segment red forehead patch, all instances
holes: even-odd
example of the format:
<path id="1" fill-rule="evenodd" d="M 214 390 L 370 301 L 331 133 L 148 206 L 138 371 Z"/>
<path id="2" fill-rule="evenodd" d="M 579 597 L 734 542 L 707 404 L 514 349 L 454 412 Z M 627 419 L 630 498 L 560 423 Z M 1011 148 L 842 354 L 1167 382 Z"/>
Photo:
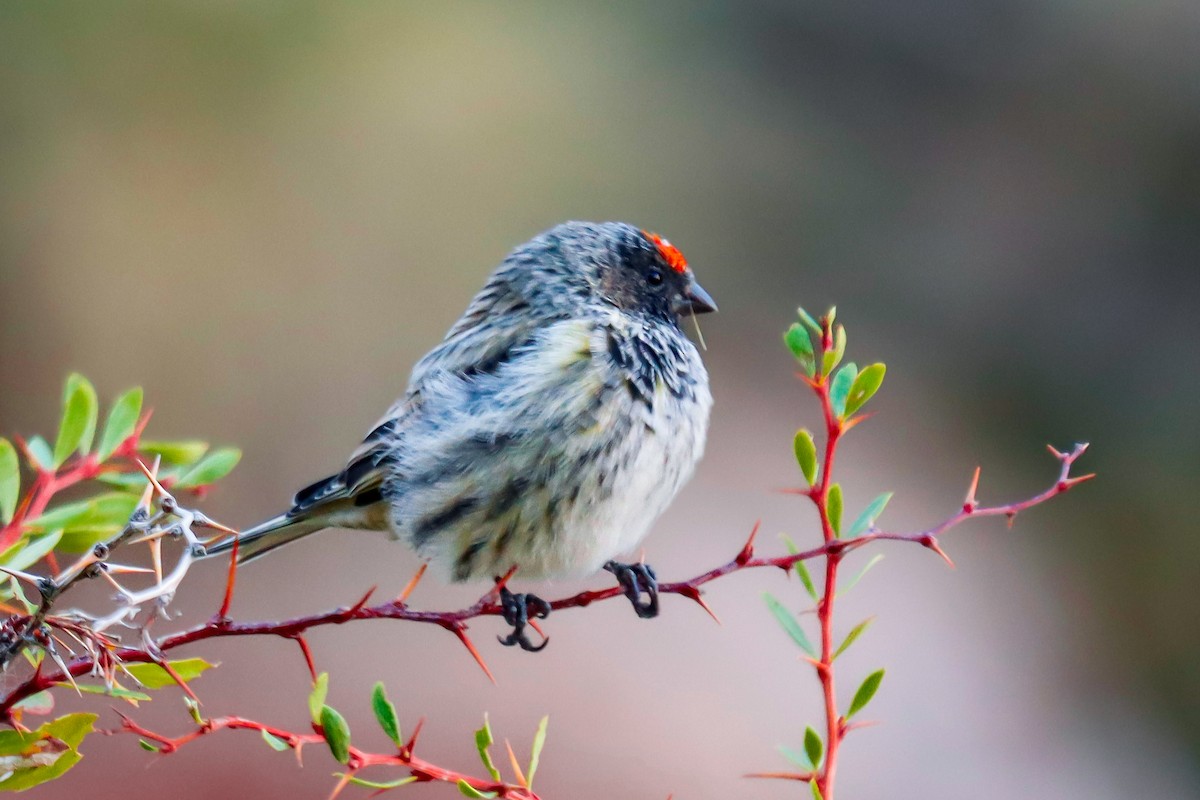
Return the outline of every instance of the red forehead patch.
<path id="1" fill-rule="evenodd" d="M 653 242 L 661 256 L 671 269 L 679 273 L 684 273 L 688 268 L 686 260 L 681 252 L 667 240 L 656 234 L 648 231 L 642 231 Z"/>

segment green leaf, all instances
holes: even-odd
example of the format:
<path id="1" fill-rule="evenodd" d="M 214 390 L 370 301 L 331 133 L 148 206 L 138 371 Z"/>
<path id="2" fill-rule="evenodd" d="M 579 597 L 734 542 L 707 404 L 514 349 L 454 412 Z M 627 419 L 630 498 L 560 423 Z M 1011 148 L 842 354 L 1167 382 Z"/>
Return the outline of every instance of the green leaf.
<path id="1" fill-rule="evenodd" d="M 816 589 L 810 573 L 802 560 L 795 563 L 795 571 L 807 592 L 814 602 L 819 602 L 820 597 Z M 795 554 L 800 552 L 796 544 L 790 537 L 783 535 L 782 537 L 790 553 Z"/>
<path id="2" fill-rule="evenodd" d="M 34 731 L 22 733 L 15 731 L 0 731 L 0 755 L 27 756 L 28 766 L 17 765 L 11 775 L 0 781 L 0 791 L 21 791 L 57 778 L 76 764 L 83 757 L 78 751 L 79 745 L 91 731 L 97 715 L 85 713 L 70 714 L 43 725 Z M 13 750 L 14 738 L 17 749 Z"/>
<path id="3" fill-rule="evenodd" d="M 125 492 L 140 496 L 148 482 L 146 476 L 139 471 L 131 471 L 127 472 L 105 472 L 97 475 L 95 479 L 100 482 Z M 158 478 L 161 482 L 176 483 L 187 467 L 174 467 L 172 468 L 160 468 Z"/>
<path id="4" fill-rule="evenodd" d="M 848 592 L 863 578 L 867 572 L 883 559 L 883 554 L 875 554 L 864 566 L 854 578 L 842 587 L 838 594 L 839 597 Z"/>
<path id="5" fill-rule="evenodd" d="M 819 734 L 810 726 L 805 729 L 804 740 L 804 747 L 806 755 L 815 768 L 819 768 L 823 754 L 823 743 Z"/>
<path id="6" fill-rule="evenodd" d="M 93 725 L 97 718 L 97 714 L 89 713 L 73 713 L 57 719 L 41 727 L 37 730 L 46 736 L 51 736 L 58 739 L 74 749 L 78 747 L 86 736 L 92 732 Z"/>
<path id="7" fill-rule="evenodd" d="M 372 695 L 372 707 L 377 720 L 385 734 L 398 746 L 403 746 L 403 739 L 394 705 L 387 698 L 384 684 L 381 680 L 375 684 Z"/>
<path id="8" fill-rule="evenodd" d="M 31 695 L 18 703 L 13 707 L 28 714 L 39 715 L 44 715 L 48 714 L 53 710 L 55 703 L 54 697 L 51 692 L 44 690 Z"/>
<path id="9" fill-rule="evenodd" d="M 804 363 L 811 363 L 814 354 L 811 337 L 807 331 L 798 323 L 793 323 L 786 331 L 784 335 L 784 342 L 795 358 Z"/>
<path id="10" fill-rule="evenodd" d="M 817 781 L 815 780 L 810 780 L 809 784 L 813 800 L 824 800 L 824 798 Z"/>
<path id="11" fill-rule="evenodd" d="M 63 413 L 53 453 L 53 467 L 58 468 L 72 455 L 78 451 L 87 452 L 90 448 L 96 425 L 98 410 L 98 403 L 94 389 L 86 379 L 76 373 L 68 377 L 64 396 Z"/>
<path id="12" fill-rule="evenodd" d="M 346 779 L 348 783 L 366 788 L 368 788 L 384 791 L 397 788 L 415 782 L 419 780 L 418 776 L 413 775 L 388 782 L 380 782 L 367 780 L 343 773 L 334 773 L 334 776 L 340 779 Z"/>
<path id="13" fill-rule="evenodd" d="M 327 672 L 321 672 L 314 682 L 313 687 L 308 700 L 311 718 L 314 723 L 319 723 L 321 718 L 321 711 L 327 698 L 329 677 Z"/>
<path id="14" fill-rule="evenodd" d="M 148 689 L 155 689 L 177 684 L 171 676 L 163 667 L 155 663 L 129 664 L 126 669 L 142 686 Z M 166 662 L 186 684 L 207 670 L 216 666 L 200 658 L 189 658 Z"/>
<path id="15" fill-rule="evenodd" d="M 875 363 L 864 368 L 857 376 L 854 381 L 846 401 L 846 415 L 850 416 L 857 412 L 876 392 L 882 384 L 886 371 L 886 366 L 882 363 Z"/>
<path id="16" fill-rule="evenodd" d="M 126 523 L 138 503 L 139 498 L 134 495 L 121 492 L 114 492 L 100 495 L 84 500 L 58 506 L 47 511 L 37 518 L 30 521 L 29 525 L 37 530 L 68 529 L 82 527 L 103 525 L 122 526 Z"/>
<path id="17" fill-rule="evenodd" d="M 858 373 L 857 367 L 854 362 L 847 362 L 834 376 L 830 385 L 830 402 L 835 414 L 839 419 L 844 417 L 846 400 L 852 385 Z"/>
<path id="18" fill-rule="evenodd" d="M 291 749 L 287 742 L 263 729 L 260 732 L 263 739 L 273 750 L 282 752 Z"/>
<path id="19" fill-rule="evenodd" d="M 333 756 L 338 763 L 344 764 L 348 763 L 349 757 L 350 732 L 346 721 L 342 715 L 330 706 L 325 705 L 321 708 L 320 721 L 323 734 Z"/>
<path id="20" fill-rule="evenodd" d="M 64 408 L 68 405 L 70 396 L 81 391 L 86 397 L 91 410 L 88 416 L 88 424 L 85 428 L 81 442 L 81 449 L 83 453 L 89 452 L 94 440 L 99 409 L 99 405 L 96 391 L 88 379 L 78 373 L 71 373 L 64 386 L 63 399 Z"/>
<path id="21" fill-rule="evenodd" d="M 153 699 L 146 693 L 126 689 L 118 686 L 108 687 L 100 685 L 78 684 L 74 686 L 68 682 L 63 681 L 53 684 L 58 687 L 69 687 L 83 693 L 102 695 L 131 701 L 135 706 L 137 701 L 149 701 Z"/>
<path id="22" fill-rule="evenodd" d="M 815 770 L 815 766 L 811 763 L 806 754 L 797 751 L 782 745 L 778 745 L 777 749 L 791 764 L 807 771 L 811 771 Z"/>
<path id="23" fill-rule="evenodd" d="M 843 496 L 840 484 L 834 483 L 829 489 L 827 497 L 826 508 L 830 524 L 835 534 L 840 536 L 841 524 L 843 509 Z"/>
<path id="24" fill-rule="evenodd" d="M 217 449 L 205 457 L 179 479 L 177 486 L 181 488 L 192 488 L 209 485 L 226 476 L 236 465 L 243 455 L 240 449 L 230 447 Z"/>
<path id="25" fill-rule="evenodd" d="M 67 553 L 80 554 L 91 550 L 96 544 L 112 538 L 120 528 L 111 526 L 82 526 L 74 527 L 68 532 L 64 532 L 57 546 L 58 550 Z"/>
<path id="26" fill-rule="evenodd" d="M 97 475 L 95 479 L 99 482 L 127 493 L 140 493 L 148 483 L 147 478 L 141 472 L 107 472 Z M 160 470 L 158 477 L 160 481 L 167 476 L 167 470 Z"/>
<path id="27" fill-rule="evenodd" d="M 886 507 L 894 492 L 885 492 L 876 497 L 853 522 L 847 534 L 847 538 L 853 538 L 870 529 Z"/>
<path id="28" fill-rule="evenodd" d="M 139 739 L 138 743 L 141 748 L 150 752 L 159 752 L 159 747 L 151 743 L 144 739 Z"/>
<path id="29" fill-rule="evenodd" d="M 28 747 L 29 743 L 38 741 L 39 737 L 31 733 L 25 733 L 15 730 L 4 730 L 0 732 L 0 756 L 20 755 L 22 751 Z"/>
<path id="30" fill-rule="evenodd" d="M 854 641 L 874 622 L 874 616 L 864 620 L 853 627 L 844 640 L 834 653 L 831 660 L 835 660 L 854 643 Z"/>
<path id="31" fill-rule="evenodd" d="M 797 312 L 802 323 L 811 331 L 813 335 L 819 336 L 823 333 L 821 327 L 815 319 L 802 307 L 798 307 Z"/>
<path id="32" fill-rule="evenodd" d="M 822 362 L 822 374 L 829 375 L 832 371 L 843 358 L 846 347 L 846 335 L 844 326 L 838 324 L 834 330 L 834 341 L 832 349 L 825 352 Z"/>
<path id="33" fill-rule="evenodd" d="M 457 784 L 460 791 L 463 795 L 469 798 L 481 798 L 488 800 L 498 797 L 497 792 L 484 792 L 476 789 L 469 784 L 464 780 L 460 779 Z"/>
<path id="34" fill-rule="evenodd" d="M 127 523 L 138 502 L 137 496 L 120 492 L 99 495 L 89 499 L 56 507 L 29 523 L 34 530 L 42 531 L 63 530 L 63 537 L 57 546 L 59 550 L 70 553 L 79 553 L 87 551 L 98 542 L 106 540 L 117 534 Z"/>
<path id="35" fill-rule="evenodd" d="M 139 386 L 125 392 L 116 400 L 110 409 L 97 453 L 100 462 L 107 460 L 112 454 L 135 430 L 141 411 L 143 400 L 143 391 Z"/>
<path id="36" fill-rule="evenodd" d="M 493 761 L 489 749 L 494 741 L 487 714 L 485 712 L 483 726 L 475 732 L 475 742 L 481 762 L 495 781 L 499 782 L 501 778 L 500 774 Z"/>
<path id="37" fill-rule="evenodd" d="M 27 614 L 33 613 L 37 606 L 26 597 L 20 581 L 8 576 L 5 581 L 0 581 L 0 586 L 4 587 L 0 593 L 6 600 L 15 599 L 23 606 Z M 38 650 L 32 651 L 25 649 L 22 654 L 28 659 L 32 654 L 40 660 L 42 651 Z M 31 666 L 37 667 L 36 663 Z"/>
<path id="38" fill-rule="evenodd" d="M 544 746 L 545 742 L 548 724 L 548 716 L 544 716 L 540 721 L 533 740 L 530 759 L 528 767 L 526 771 L 526 779 L 527 787 L 532 789 L 534 778 L 539 765 L 541 752 Z"/>
<path id="39" fill-rule="evenodd" d="M 33 537 L 6 552 L 0 560 L 9 568 L 17 570 L 25 570 L 38 562 L 57 546 L 63 535 L 61 530 L 56 530 L 39 537 Z"/>
<path id="40" fill-rule="evenodd" d="M 7 525 L 12 519 L 19 500 L 20 490 L 20 472 L 18 455 L 12 444 L 6 439 L 0 437 L 0 526 Z"/>
<path id="41" fill-rule="evenodd" d="M 36 466 L 39 470 L 45 471 L 52 469 L 54 465 L 54 457 L 53 452 L 46 440 L 42 437 L 36 435 L 29 438 L 26 442 L 26 447 Z"/>
<path id="42" fill-rule="evenodd" d="M 33 613 L 38 605 L 33 603 L 26 597 L 20 581 L 14 578 L 8 577 L 6 580 L 0 581 L 0 587 L 4 587 L 0 593 L 6 600 L 15 599 L 25 608 L 26 613 Z M 26 648 L 23 652 L 27 657 L 31 651 Z"/>
<path id="43" fill-rule="evenodd" d="M 794 451 L 797 462 L 806 480 L 810 486 L 815 484 L 818 468 L 816 446 L 811 433 L 806 428 L 801 428 L 796 433 L 794 439 Z"/>
<path id="44" fill-rule="evenodd" d="M 770 593 L 763 593 L 764 600 L 780 625 L 799 647 L 812 657 L 816 658 L 816 652 L 804 632 L 795 616 Z"/>
<path id="45" fill-rule="evenodd" d="M 846 715 L 847 720 L 865 707 L 872 699 L 876 693 L 885 674 L 885 670 L 880 669 L 867 676 L 859 687 L 854 696 Z"/>
<path id="46" fill-rule="evenodd" d="M 174 441 L 148 441 L 144 440 L 139 443 L 138 450 L 151 456 L 160 456 L 164 462 L 177 465 L 190 465 L 200 459 L 209 450 L 209 444 L 205 442 L 196 440 Z"/>

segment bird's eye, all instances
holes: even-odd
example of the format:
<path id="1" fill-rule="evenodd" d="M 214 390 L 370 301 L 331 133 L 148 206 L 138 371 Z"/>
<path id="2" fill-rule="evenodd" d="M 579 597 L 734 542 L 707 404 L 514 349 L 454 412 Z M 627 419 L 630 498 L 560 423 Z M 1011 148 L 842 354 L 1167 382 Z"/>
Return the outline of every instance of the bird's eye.
<path id="1" fill-rule="evenodd" d="M 658 269 L 653 269 L 648 273 L 647 278 L 648 283 L 652 286 L 658 286 L 662 285 L 664 278 L 663 274 Z"/>

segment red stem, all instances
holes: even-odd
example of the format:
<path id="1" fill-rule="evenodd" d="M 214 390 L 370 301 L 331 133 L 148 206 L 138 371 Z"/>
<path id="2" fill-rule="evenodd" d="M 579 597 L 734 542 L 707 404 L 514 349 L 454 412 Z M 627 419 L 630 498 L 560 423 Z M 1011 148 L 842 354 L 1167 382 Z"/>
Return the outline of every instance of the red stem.
<path id="1" fill-rule="evenodd" d="M 826 719 L 826 742 L 824 763 L 816 776 L 817 784 L 825 800 L 833 800 L 835 778 L 839 748 L 843 733 L 837 708 L 835 677 L 833 663 L 834 645 L 833 632 L 833 619 L 839 566 L 842 558 L 842 551 L 834 550 L 826 554 L 824 592 L 817 609 L 821 633 L 821 657 L 817 670 L 823 693 Z M 829 515 L 828 501 L 837 449 L 843 428 L 833 409 L 830 397 L 828 376 L 821 376 L 812 387 L 822 406 L 826 429 L 826 442 L 822 475 L 818 490 L 810 496 L 817 507 L 821 523 L 823 539 L 827 546 L 838 538 Z M 817 360 L 818 365 L 823 354 L 819 354 Z"/>
<path id="2" fill-rule="evenodd" d="M 385 766 L 405 768 L 421 782 L 435 781 L 456 784 L 464 782 L 481 792 L 495 792 L 497 797 L 513 800 L 538 800 L 538 795 L 523 786 L 483 779 L 438 766 L 413 755 L 411 743 L 392 754 L 371 753 L 350 745 L 347 773 L 352 774 L 368 767 Z M 121 713 L 122 725 L 115 733 L 131 733 L 156 744 L 163 755 L 176 752 L 180 747 L 204 736 L 223 730 L 249 730 L 265 732 L 281 740 L 298 753 L 305 744 L 324 742 L 325 738 L 318 726 L 314 726 L 316 733 L 306 734 L 298 733 L 237 716 L 218 717 L 204 720 L 192 731 L 177 737 L 170 737 L 148 729 Z"/>

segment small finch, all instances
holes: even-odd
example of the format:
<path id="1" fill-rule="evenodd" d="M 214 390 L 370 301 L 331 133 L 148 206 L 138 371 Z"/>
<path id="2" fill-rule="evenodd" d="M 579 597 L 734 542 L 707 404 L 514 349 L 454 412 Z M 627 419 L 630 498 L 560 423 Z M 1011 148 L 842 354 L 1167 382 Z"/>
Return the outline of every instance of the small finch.
<path id="1" fill-rule="evenodd" d="M 501 263 L 442 342 L 415 365 L 407 389 L 353 453 L 344 469 L 297 492 L 290 510 L 239 534 L 239 561 L 249 561 L 297 539 L 328 528 L 379 529 L 404 542 L 452 581 L 487 580 L 515 570 L 521 579 L 581 576 L 606 568 L 618 578 L 639 616 L 654 617 L 658 609 L 654 570 L 643 564 L 620 564 L 613 559 L 634 549 L 690 476 L 702 454 L 712 401 L 707 374 L 695 345 L 680 331 L 681 316 L 716 311 L 715 303 L 697 283 L 682 254 L 665 239 L 625 223 L 565 222 L 518 247 Z M 501 590 L 505 618 L 515 629 L 503 642 L 537 650 L 522 632 L 530 614 L 544 618 L 550 607 L 534 595 L 519 595 Z M 209 547 L 210 556 L 232 550 L 233 538 Z"/>

